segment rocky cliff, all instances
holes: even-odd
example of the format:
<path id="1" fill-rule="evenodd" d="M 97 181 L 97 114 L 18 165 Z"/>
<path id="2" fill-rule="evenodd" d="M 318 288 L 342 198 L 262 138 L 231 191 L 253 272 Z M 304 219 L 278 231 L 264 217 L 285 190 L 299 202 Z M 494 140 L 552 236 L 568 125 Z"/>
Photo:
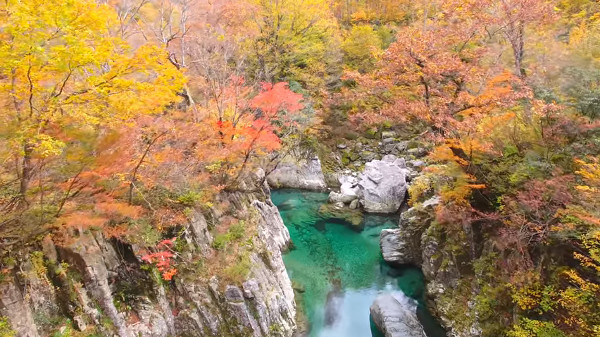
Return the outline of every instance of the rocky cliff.
<path id="1" fill-rule="evenodd" d="M 263 193 L 231 193 L 221 197 L 221 202 L 230 205 L 226 210 L 210 210 L 207 215 L 195 210 L 189 214 L 189 226 L 177 229 L 183 233 L 178 249 L 185 264 L 181 264 L 178 275 L 171 281 L 162 281 L 157 273 L 139 260 L 139 247 L 106 237 L 98 231 L 82 231 L 69 241 L 53 242 L 48 236 L 40 246 L 24 247 L 20 252 L 13 252 L 5 264 L 0 285 L 0 312 L 17 336 L 28 337 L 44 336 L 58 332 L 66 336 L 70 330 L 79 330 L 89 334 L 126 337 L 209 336 L 231 337 L 236 336 L 291 336 L 295 328 L 295 307 L 293 290 L 284 266 L 281 253 L 289 244 L 289 235 L 276 208 Z M 233 261 L 223 263 L 215 247 L 212 224 L 224 221 L 233 215 L 245 219 L 248 228 L 254 228 L 231 255 L 239 254 Z"/>
<path id="2" fill-rule="evenodd" d="M 475 337 L 481 335 L 481 331 L 478 327 L 476 312 L 471 303 L 461 303 L 466 294 L 459 294 L 459 283 L 469 279 L 472 269 L 470 265 L 475 259 L 473 255 L 473 238 L 465 236 L 471 229 L 450 235 L 434 221 L 435 207 L 440 202 L 436 196 L 408 209 L 401 214 L 398 228 L 383 230 L 380 236 L 380 243 L 384 260 L 393 265 L 411 264 L 421 268 L 427 283 L 427 292 L 428 306 L 439 319 L 448 332 L 448 336 L 459 337 Z"/>

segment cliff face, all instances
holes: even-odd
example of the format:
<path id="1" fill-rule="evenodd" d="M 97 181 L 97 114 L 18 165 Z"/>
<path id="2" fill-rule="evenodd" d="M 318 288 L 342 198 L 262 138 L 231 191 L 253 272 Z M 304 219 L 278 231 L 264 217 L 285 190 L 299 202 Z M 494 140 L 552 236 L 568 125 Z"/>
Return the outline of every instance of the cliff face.
<path id="1" fill-rule="evenodd" d="M 448 336 L 459 337 L 472 337 L 481 336 L 476 310 L 473 303 L 469 302 L 465 305 L 466 299 L 474 295 L 470 293 L 464 294 L 458 291 L 461 282 L 469 282 L 472 276 L 472 269 L 471 265 L 476 258 L 475 240 L 472 236 L 464 233 L 470 233 L 470 229 L 463 229 L 464 232 L 448 234 L 446 230 L 434 221 L 435 213 L 435 207 L 440 200 L 434 197 L 415 207 L 410 208 L 401 214 L 400 221 L 398 228 L 384 230 L 379 238 L 384 259 L 390 264 L 407 264 L 419 266 L 422 270 L 427 282 L 427 292 L 428 306 L 439 319 L 448 332 Z M 475 292 L 477 287 L 473 287 L 471 291 Z"/>
<path id="2" fill-rule="evenodd" d="M 256 230 L 248 240 L 250 247 L 244 256 L 249 271 L 236 283 L 217 274 L 212 276 L 209 266 L 199 266 L 204 271 L 197 276 L 183 273 L 170 282 L 161 281 L 138 260 L 137 247 L 106 238 L 99 232 L 84 232 L 68 243 L 55 244 L 47 238 L 40 249 L 25 248 L 15 259 L 0 284 L 0 314 L 6 318 L 16 335 L 26 337 L 45 336 L 58 330 L 64 333 L 71 329 L 108 336 L 118 335 L 123 337 L 212 336 L 291 336 L 295 328 L 295 307 L 293 290 L 284 266 L 281 253 L 289 244 L 289 234 L 275 206 L 263 195 L 237 193 L 225 197 L 235 212 L 254 214 L 253 219 Z M 194 211 L 190 216 L 190 223 L 183 236 L 188 257 L 204 257 L 208 259 L 215 254 L 212 235 L 204 215 Z M 216 211 L 210 216 L 215 221 L 219 221 L 228 215 Z"/>

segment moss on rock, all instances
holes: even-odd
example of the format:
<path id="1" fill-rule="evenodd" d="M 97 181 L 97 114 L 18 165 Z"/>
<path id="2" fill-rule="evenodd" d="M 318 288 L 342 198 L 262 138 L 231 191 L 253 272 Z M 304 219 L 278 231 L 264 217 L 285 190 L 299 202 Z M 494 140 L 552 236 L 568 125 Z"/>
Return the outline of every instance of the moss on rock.
<path id="1" fill-rule="evenodd" d="M 335 205 L 331 204 L 323 204 L 319 209 L 319 214 L 324 217 L 329 218 L 339 219 L 347 222 L 355 226 L 359 226 L 363 223 L 364 214 L 359 210 L 354 210 L 344 207 L 345 208 L 340 208 Z"/>

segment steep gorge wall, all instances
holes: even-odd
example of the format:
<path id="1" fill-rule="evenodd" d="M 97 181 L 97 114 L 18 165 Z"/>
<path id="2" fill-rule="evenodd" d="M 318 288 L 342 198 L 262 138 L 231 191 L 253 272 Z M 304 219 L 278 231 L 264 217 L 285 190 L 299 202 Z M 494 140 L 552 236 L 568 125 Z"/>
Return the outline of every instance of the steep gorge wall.
<path id="1" fill-rule="evenodd" d="M 295 307 L 293 291 L 281 255 L 289 242 L 289 234 L 276 208 L 265 195 L 234 193 L 226 197 L 236 211 L 255 214 L 256 233 L 252 240 L 252 248 L 247 255 L 250 270 L 241 282 L 230 282 L 216 275 L 182 273 L 169 282 L 157 280 L 136 257 L 137 247 L 107 239 L 99 232 L 83 231 L 71 243 L 56 245 L 49 240 L 44 240 L 43 249 L 25 248 L 19 255 L 15 255 L 11 268 L 5 270 L 0 287 L 0 314 L 5 317 L 17 336 L 28 337 L 45 336 L 58 330 L 65 333 L 72 328 L 97 335 L 131 337 L 135 336 L 162 337 L 172 336 L 233 337 L 291 336 L 295 328 Z M 205 216 L 195 211 L 190 217 L 191 221 L 184 235 L 187 247 L 186 253 L 207 257 L 214 255 L 213 240 Z M 217 211 L 212 215 L 216 221 L 225 216 Z M 64 324 L 68 318 L 73 324 Z"/>
<path id="2" fill-rule="evenodd" d="M 414 265 L 420 267 L 426 279 L 426 283 L 428 306 L 439 319 L 451 337 L 477 337 L 483 335 L 478 322 L 477 311 L 474 303 L 467 301 L 476 296 L 477 289 L 476 282 L 469 286 L 473 277 L 473 263 L 481 254 L 477 236 L 471 227 L 449 233 L 448 230 L 435 222 L 435 208 L 439 202 L 439 198 L 433 197 L 424 202 L 410 208 L 401 214 L 398 227 L 381 231 L 380 242 L 383 256 L 386 261 L 393 265 Z M 464 293 L 460 293 L 465 289 L 471 289 Z"/>

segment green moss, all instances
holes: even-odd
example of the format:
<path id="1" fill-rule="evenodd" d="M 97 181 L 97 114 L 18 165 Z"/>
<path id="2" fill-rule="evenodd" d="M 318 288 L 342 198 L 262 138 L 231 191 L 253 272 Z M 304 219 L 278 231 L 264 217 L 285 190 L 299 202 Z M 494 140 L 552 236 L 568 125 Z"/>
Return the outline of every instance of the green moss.
<path id="1" fill-rule="evenodd" d="M 219 250 L 223 250 L 231 240 L 229 235 L 226 233 L 224 234 L 221 234 L 214 237 L 212 244 L 212 248 Z"/>
<path id="2" fill-rule="evenodd" d="M 193 191 L 189 191 L 177 197 L 177 202 L 185 206 L 190 207 L 195 205 L 201 201 L 203 197 L 203 194 L 199 192 Z"/>
<path id="3" fill-rule="evenodd" d="M 127 237 L 129 243 L 135 244 L 139 245 L 143 247 L 152 247 L 156 246 L 159 241 L 163 239 L 163 234 L 158 230 L 146 219 L 143 218 L 130 222 L 131 233 L 136 233 Z"/>
<path id="4" fill-rule="evenodd" d="M 269 330 L 270 336 L 276 337 L 277 336 L 283 336 L 283 331 L 282 327 L 278 324 L 274 323 L 269 326 Z"/>
<path id="5" fill-rule="evenodd" d="M 2 316 L 0 316 L 0 337 L 12 337 L 16 335 L 16 333 L 12 328 L 6 317 Z"/>
<path id="6" fill-rule="evenodd" d="M 351 162 L 353 162 L 361 158 L 358 152 L 351 149 L 347 149 L 342 152 L 342 162 L 345 166 L 346 165 Z"/>
<path id="7" fill-rule="evenodd" d="M 232 239 L 234 240 L 238 240 L 244 237 L 245 235 L 245 228 L 246 224 L 244 220 L 241 220 L 234 224 L 229 228 L 229 235 L 230 233 Z"/>
<path id="8" fill-rule="evenodd" d="M 30 254 L 30 260 L 32 264 L 34 271 L 38 278 L 42 279 L 47 280 L 47 275 L 48 271 L 46 265 L 43 252 L 39 251 L 35 251 Z"/>
<path id="9" fill-rule="evenodd" d="M 379 137 L 379 132 L 377 128 L 374 127 L 372 128 L 367 129 L 365 133 L 365 137 L 368 139 L 378 139 Z"/>
<path id="10" fill-rule="evenodd" d="M 331 218 L 343 220 L 348 222 L 354 226 L 359 226 L 363 223 L 364 215 L 360 210 L 354 210 L 347 208 L 341 209 L 332 204 L 324 204 L 320 206 L 318 211 L 320 215 L 326 218 Z"/>
<path id="11" fill-rule="evenodd" d="M 235 264 L 226 268 L 224 272 L 226 277 L 231 281 L 235 283 L 240 283 L 244 281 L 247 277 L 250 272 L 251 268 L 251 261 L 247 252 L 239 256 Z"/>
<path id="12" fill-rule="evenodd" d="M 218 250 L 222 250 L 227 247 L 228 244 L 235 241 L 238 241 L 243 238 L 246 234 L 246 221 L 240 220 L 235 224 L 231 225 L 226 233 L 220 234 L 215 236 L 212 244 L 213 248 Z"/>

